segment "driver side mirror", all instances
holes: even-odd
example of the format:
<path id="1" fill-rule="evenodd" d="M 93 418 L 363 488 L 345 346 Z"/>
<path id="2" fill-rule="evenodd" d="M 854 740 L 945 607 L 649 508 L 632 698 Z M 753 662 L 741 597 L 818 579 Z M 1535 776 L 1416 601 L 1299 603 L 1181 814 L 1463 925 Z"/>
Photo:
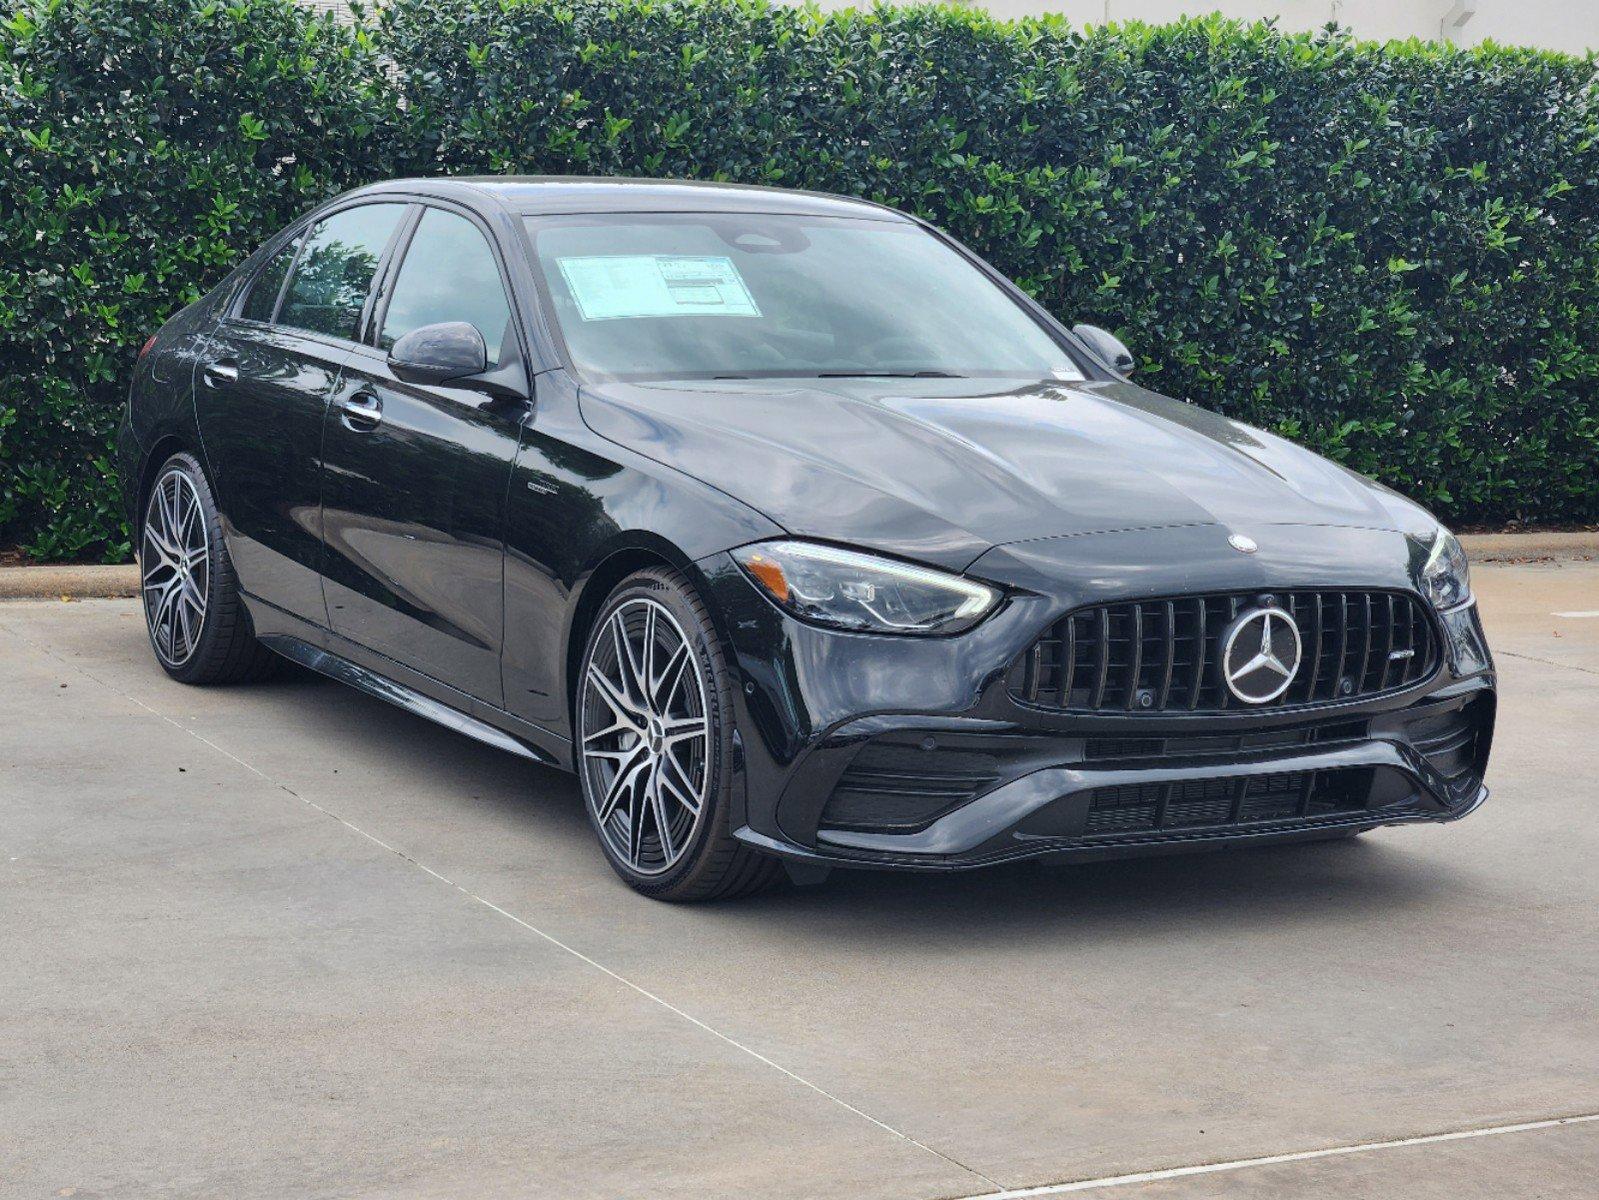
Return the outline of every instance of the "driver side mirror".
<path id="1" fill-rule="evenodd" d="M 1100 327 L 1088 324 L 1076 324 L 1071 331 L 1117 371 L 1122 374 L 1130 374 L 1136 367 L 1136 360 L 1124 343 L 1112 333 Z"/>
<path id="2" fill-rule="evenodd" d="M 444 322 L 420 327 L 400 337 L 389 352 L 388 363 L 395 376 L 406 382 L 426 384 L 444 384 L 482 374 L 488 367 L 485 340 L 477 328 L 468 322 Z"/>

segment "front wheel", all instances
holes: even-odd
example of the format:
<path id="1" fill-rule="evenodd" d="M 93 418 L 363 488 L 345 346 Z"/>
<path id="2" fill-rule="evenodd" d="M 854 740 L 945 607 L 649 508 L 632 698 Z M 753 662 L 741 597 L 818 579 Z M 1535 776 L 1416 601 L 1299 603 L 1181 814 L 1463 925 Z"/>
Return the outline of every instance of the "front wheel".
<path id="1" fill-rule="evenodd" d="M 610 595 L 589 633 L 578 690 L 578 767 L 587 813 L 612 868 L 635 890 L 655 898 L 677 901 L 750 894 L 776 880 L 780 865 L 733 839 L 730 826 L 733 713 L 728 669 L 703 604 L 688 581 L 672 570 L 648 570 L 628 578 Z"/>

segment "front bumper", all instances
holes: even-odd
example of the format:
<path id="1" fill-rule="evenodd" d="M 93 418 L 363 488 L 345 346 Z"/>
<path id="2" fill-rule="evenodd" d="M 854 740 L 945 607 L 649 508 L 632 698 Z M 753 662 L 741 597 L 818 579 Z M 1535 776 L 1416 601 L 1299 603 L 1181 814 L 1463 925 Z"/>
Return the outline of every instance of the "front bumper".
<path id="1" fill-rule="evenodd" d="M 1494 677 L 1474 608 L 1461 609 L 1438 623 L 1443 652 L 1437 671 L 1402 691 L 1368 699 L 1279 709 L 1211 713 L 1098 715 L 1046 712 L 1015 701 L 1005 686 L 1005 670 L 1046 624 L 1083 603 L 1184 590 L 1321 586 L 1409 588 L 1405 538 L 1379 531 L 1299 528 L 1286 538 L 1261 530 L 1262 555 L 1248 559 L 1216 551 L 1228 531 L 1217 526 L 1071 538 L 989 553 L 971 573 L 1012 588 L 1004 608 L 968 634 L 948 639 L 889 638 L 832 632 L 794 621 L 766 602 L 725 555 L 701 563 L 739 680 L 733 823 L 740 840 L 786 858 L 820 864 L 931 870 L 967 868 L 1030 857 L 1086 859 L 1187 850 L 1231 843 L 1298 840 L 1389 824 L 1455 820 L 1478 807 L 1494 721 Z"/>

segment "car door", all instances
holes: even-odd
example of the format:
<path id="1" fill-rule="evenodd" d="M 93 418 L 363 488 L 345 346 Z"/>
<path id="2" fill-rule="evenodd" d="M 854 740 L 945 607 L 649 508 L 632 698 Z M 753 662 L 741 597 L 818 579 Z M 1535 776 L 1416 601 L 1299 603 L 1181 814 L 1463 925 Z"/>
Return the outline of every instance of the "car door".
<path id="1" fill-rule="evenodd" d="M 213 483 L 227 521 L 229 551 L 244 591 L 319 627 L 327 622 L 319 570 L 322 555 L 320 529 L 321 444 L 324 413 L 336 379 L 352 343 L 378 266 L 407 209 L 405 204 L 380 203 L 341 210 L 300 231 L 269 256 L 202 348 L 195 386 L 196 412 Z"/>
<path id="2" fill-rule="evenodd" d="M 464 211 L 431 203 L 414 216 L 405 246 L 389 269 L 369 342 L 350 353 L 325 422 L 323 496 L 324 582 L 330 626 L 336 634 L 479 700 L 502 706 L 499 659 L 503 633 L 503 532 L 507 485 L 527 407 L 525 401 L 459 387 L 405 383 L 387 365 L 387 351 L 400 336 L 421 326 L 450 321 L 468 321 L 483 335 L 492 368 L 523 352 L 502 264 L 486 229 Z"/>

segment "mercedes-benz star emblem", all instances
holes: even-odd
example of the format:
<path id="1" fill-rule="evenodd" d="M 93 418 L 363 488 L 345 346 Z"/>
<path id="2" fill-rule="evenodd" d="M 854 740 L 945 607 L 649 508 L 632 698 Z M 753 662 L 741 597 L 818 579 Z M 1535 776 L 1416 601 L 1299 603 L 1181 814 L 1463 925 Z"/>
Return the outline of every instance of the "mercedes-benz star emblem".
<path id="1" fill-rule="evenodd" d="M 1301 661 L 1302 647 L 1299 631 L 1291 615 L 1281 608 L 1265 607 L 1240 614 L 1226 631 L 1222 651 L 1223 676 L 1231 693 L 1246 704 L 1265 704 L 1281 696 L 1295 677 Z"/>
<path id="2" fill-rule="evenodd" d="M 1242 553 L 1255 553 L 1259 546 L 1255 540 L 1245 535 L 1234 533 L 1228 537 L 1229 546 Z"/>

